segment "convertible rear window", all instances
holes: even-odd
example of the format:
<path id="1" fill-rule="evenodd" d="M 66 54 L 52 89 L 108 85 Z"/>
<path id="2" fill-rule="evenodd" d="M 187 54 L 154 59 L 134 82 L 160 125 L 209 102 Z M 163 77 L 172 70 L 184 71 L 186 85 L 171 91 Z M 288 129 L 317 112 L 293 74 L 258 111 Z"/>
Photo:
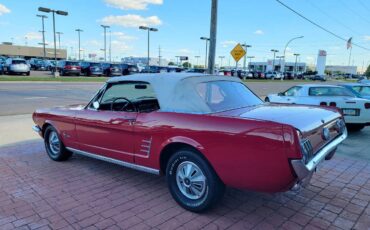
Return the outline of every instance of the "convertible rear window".
<path id="1" fill-rule="evenodd" d="M 312 96 L 353 96 L 351 97 L 356 96 L 348 90 L 344 88 L 340 87 L 310 87 L 309 91 L 309 95 Z"/>
<path id="2" fill-rule="evenodd" d="M 263 102 L 243 84 L 239 82 L 229 81 L 211 81 L 207 82 L 199 83 L 196 87 L 197 92 L 212 112 L 219 112 L 239 108 L 256 105 L 262 104 Z"/>

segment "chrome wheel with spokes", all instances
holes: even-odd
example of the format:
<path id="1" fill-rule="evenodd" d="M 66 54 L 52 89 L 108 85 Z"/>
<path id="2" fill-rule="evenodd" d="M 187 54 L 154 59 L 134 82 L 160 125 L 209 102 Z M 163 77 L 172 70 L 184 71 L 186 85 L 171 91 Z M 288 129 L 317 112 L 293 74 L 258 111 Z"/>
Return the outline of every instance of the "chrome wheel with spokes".
<path id="1" fill-rule="evenodd" d="M 56 156 L 57 155 L 59 154 L 60 148 L 60 141 L 56 132 L 55 131 L 51 131 L 49 135 L 48 141 L 49 143 L 49 147 L 51 151 L 52 155 Z"/>
<path id="2" fill-rule="evenodd" d="M 182 194 L 188 198 L 194 200 L 201 198 L 205 193 L 206 189 L 206 178 L 202 171 L 197 165 L 192 162 L 188 161 L 185 161 L 180 164 L 177 169 L 176 174 L 176 179 L 177 185 Z"/>
<path id="3" fill-rule="evenodd" d="M 48 155 L 52 160 L 57 161 L 62 161 L 66 160 L 71 157 L 72 153 L 66 149 L 62 141 L 62 140 L 58 134 L 57 130 L 52 126 L 49 126 L 45 129 L 44 134 L 44 141 L 46 150 Z"/>
<path id="4" fill-rule="evenodd" d="M 224 192 L 225 186 L 213 169 L 205 157 L 204 157 L 196 150 L 188 148 L 184 148 L 176 151 L 168 160 L 166 168 L 166 176 L 170 192 L 176 202 L 186 209 L 195 212 L 201 212 L 206 210 L 218 202 L 219 202 Z"/>

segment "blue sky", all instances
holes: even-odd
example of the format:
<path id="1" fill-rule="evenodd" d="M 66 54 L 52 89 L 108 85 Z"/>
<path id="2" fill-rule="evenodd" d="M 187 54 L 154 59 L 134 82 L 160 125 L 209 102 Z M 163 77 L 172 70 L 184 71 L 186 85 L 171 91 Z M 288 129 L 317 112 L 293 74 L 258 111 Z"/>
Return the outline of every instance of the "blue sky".
<path id="1" fill-rule="evenodd" d="M 0 0 L 0 42 L 13 40 L 17 44 L 25 44 L 27 36 L 28 45 L 37 45 L 41 40 L 41 19 L 36 17 L 38 7 L 43 6 L 68 11 L 69 17 L 57 16 L 57 30 L 64 33 L 61 38 L 62 46 L 75 54 L 77 50 L 77 34 L 74 29 L 80 28 L 84 30 L 81 36 L 82 48 L 86 54 L 95 53 L 102 57 L 103 39 L 103 32 L 100 23 L 110 24 L 112 33 L 112 54 L 113 58 L 129 56 L 146 56 L 146 33 L 137 28 L 139 24 L 147 24 L 158 28 L 159 32 L 151 33 L 151 56 L 158 56 L 158 46 L 162 47 L 162 56 L 170 60 L 175 60 L 175 56 L 182 55 L 189 56 L 193 61 L 195 56 L 200 55 L 199 63 L 204 63 L 205 43 L 198 38 L 209 35 L 210 13 L 210 0 L 31 0 Z M 288 47 L 287 61 L 294 61 L 293 53 L 301 53 L 300 60 L 309 64 L 314 63 L 319 49 L 325 49 L 328 53 L 327 64 L 333 64 L 344 65 L 348 63 L 348 52 L 345 42 L 337 39 L 315 27 L 297 16 L 280 5 L 274 0 L 219 0 L 219 8 L 217 46 L 217 56 L 225 56 L 224 65 L 228 62 L 230 51 L 237 42 L 245 42 L 253 46 L 248 51 L 248 55 L 254 55 L 257 61 L 262 61 L 273 57 L 269 49 L 278 49 L 281 55 L 286 42 L 292 37 L 303 35 L 303 39 L 296 40 Z M 282 0 L 287 4 L 309 18 L 345 38 L 353 37 L 353 41 L 366 47 L 370 48 L 370 20 L 368 16 L 370 12 L 370 1 L 364 0 Z M 370 58 L 369 51 L 354 47 L 352 54 L 353 58 L 352 62 L 361 69 L 363 63 L 369 64 Z M 52 22 L 50 14 L 46 24 L 46 40 L 52 46 Z"/>

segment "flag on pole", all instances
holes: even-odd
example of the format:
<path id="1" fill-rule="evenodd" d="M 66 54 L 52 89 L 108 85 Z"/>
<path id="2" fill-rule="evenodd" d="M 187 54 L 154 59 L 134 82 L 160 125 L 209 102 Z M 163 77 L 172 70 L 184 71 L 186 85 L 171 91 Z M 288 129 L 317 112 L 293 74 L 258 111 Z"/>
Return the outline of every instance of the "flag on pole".
<path id="1" fill-rule="evenodd" d="M 347 49 L 353 48 L 352 47 L 352 37 L 348 39 L 347 44 Z"/>

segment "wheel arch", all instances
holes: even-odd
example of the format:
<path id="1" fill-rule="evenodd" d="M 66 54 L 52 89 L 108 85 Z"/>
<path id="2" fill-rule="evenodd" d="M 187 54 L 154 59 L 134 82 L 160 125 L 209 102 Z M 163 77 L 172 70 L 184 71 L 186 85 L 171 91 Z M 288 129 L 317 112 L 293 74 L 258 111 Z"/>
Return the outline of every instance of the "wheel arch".
<path id="1" fill-rule="evenodd" d="M 195 141 L 191 139 L 184 137 L 175 137 L 177 138 L 172 138 L 164 143 L 162 146 L 160 153 L 159 162 L 160 170 L 163 175 L 165 176 L 167 163 L 171 156 L 178 150 L 183 149 L 187 149 L 192 150 L 198 155 L 204 159 L 212 168 L 214 170 L 213 166 L 212 165 L 209 161 L 204 154 L 204 149 L 202 145 Z"/>

